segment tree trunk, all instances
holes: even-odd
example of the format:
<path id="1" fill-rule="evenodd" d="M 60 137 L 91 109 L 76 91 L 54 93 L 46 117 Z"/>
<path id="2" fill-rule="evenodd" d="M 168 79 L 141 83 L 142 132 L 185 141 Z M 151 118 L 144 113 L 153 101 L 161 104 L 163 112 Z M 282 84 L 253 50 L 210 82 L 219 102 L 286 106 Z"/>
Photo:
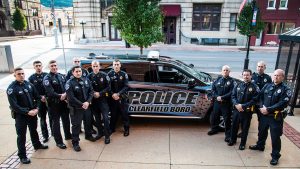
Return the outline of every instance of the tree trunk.
<path id="1" fill-rule="evenodd" d="M 144 54 L 143 53 L 143 47 L 140 47 L 140 55 Z"/>

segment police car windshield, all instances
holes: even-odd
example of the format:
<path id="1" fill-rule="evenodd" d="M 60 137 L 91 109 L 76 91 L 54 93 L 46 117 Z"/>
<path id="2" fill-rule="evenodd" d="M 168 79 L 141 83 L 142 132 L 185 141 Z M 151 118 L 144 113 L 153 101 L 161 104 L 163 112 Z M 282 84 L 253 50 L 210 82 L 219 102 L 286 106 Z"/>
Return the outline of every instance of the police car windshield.
<path id="1" fill-rule="evenodd" d="M 176 62 L 174 62 L 184 70 L 191 74 L 203 82 L 207 83 L 208 84 L 212 82 L 212 79 L 210 75 L 199 71 L 194 68 L 191 67 L 185 63 L 179 60 L 176 60 Z"/>

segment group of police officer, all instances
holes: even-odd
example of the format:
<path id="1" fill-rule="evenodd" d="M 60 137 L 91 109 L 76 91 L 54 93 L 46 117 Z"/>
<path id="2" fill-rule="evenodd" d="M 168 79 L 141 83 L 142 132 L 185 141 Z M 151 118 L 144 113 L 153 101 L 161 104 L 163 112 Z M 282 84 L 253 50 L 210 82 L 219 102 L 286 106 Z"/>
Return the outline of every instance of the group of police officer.
<path id="1" fill-rule="evenodd" d="M 112 65 L 113 69 L 107 74 L 104 72 L 100 71 L 100 63 L 94 60 L 91 65 L 93 72 L 89 74 L 86 70 L 80 67 L 80 62 L 79 58 L 73 58 L 73 66 L 68 72 L 66 76 L 58 72 L 57 61 L 51 60 L 48 65 L 50 72 L 48 73 L 42 72 L 43 64 L 39 61 L 33 61 L 34 72 L 26 82 L 23 68 L 14 69 L 15 80 L 9 86 L 7 90 L 7 94 L 13 119 L 15 119 L 15 124 L 17 136 L 18 155 L 22 164 L 28 164 L 32 161 L 27 157 L 25 148 L 27 126 L 28 126 L 32 143 L 35 150 L 48 148 L 48 146 L 41 143 L 37 132 L 37 114 L 40 118 L 41 129 L 44 143 L 48 142 L 49 136 L 46 118 L 48 114 L 51 132 L 58 148 L 63 149 L 67 148 L 63 141 L 60 129 L 60 118 L 62 122 L 64 132 L 65 140 L 72 140 L 73 149 L 77 152 L 81 150 L 79 143 L 79 135 L 81 131 L 81 125 L 83 120 L 85 139 L 93 142 L 105 136 L 104 143 L 110 144 L 110 135 L 114 132 L 119 115 L 121 115 L 123 121 L 125 137 L 129 135 L 129 119 L 127 109 L 128 76 L 125 72 L 121 70 L 121 64 L 119 60 L 114 60 Z M 92 136 L 93 126 L 93 122 L 98 131 L 96 137 Z M 73 125 L 70 129 L 70 123 Z M 109 118 L 109 111 L 110 113 L 111 118 Z"/>
<path id="2" fill-rule="evenodd" d="M 267 65 L 262 61 L 257 62 L 257 72 L 255 73 L 248 69 L 243 70 L 242 75 L 243 81 L 239 83 L 229 76 L 230 72 L 230 67 L 226 65 L 222 67 L 221 76 L 215 80 L 212 86 L 212 96 L 214 101 L 213 110 L 210 117 L 211 130 L 208 133 L 208 135 L 213 135 L 218 133 L 222 129 L 219 127 L 220 119 L 220 115 L 222 115 L 224 119 L 225 131 L 225 141 L 229 147 L 236 144 L 238 135 L 239 125 L 241 128 L 239 150 L 244 150 L 247 140 L 248 133 L 253 113 L 257 113 L 258 121 L 258 140 L 256 144 L 249 146 L 249 149 L 254 150 L 264 151 L 267 137 L 268 135 L 268 129 L 270 129 L 272 144 L 272 151 L 271 156 L 272 158 L 270 162 L 271 165 L 277 165 L 280 157 L 281 143 L 280 137 L 283 132 L 283 122 L 285 115 L 283 110 L 287 107 L 291 96 L 291 91 L 283 82 L 285 74 L 283 70 L 279 69 L 275 70 L 273 76 L 273 83 L 270 76 L 264 73 Z"/>

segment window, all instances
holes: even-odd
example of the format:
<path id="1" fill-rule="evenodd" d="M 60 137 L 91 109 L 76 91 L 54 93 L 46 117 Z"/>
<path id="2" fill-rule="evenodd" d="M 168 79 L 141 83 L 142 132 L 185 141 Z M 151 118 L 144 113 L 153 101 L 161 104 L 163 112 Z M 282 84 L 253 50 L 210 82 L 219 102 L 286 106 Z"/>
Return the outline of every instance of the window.
<path id="1" fill-rule="evenodd" d="M 288 0 L 280 0 L 280 4 L 279 9 L 281 8 L 282 9 L 287 8 L 288 2 Z"/>
<path id="2" fill-rule="evenodd" d="M 230 15 L 229 30 L 230 31 L 235 31 L 236 29 L 237 14 L 235 13 L 231 13 Z"/>
<path id="3" fill-rule="evenodd" d="M 163 83 L 176 83 L 187 84 L 189 79 L 189 77 L 184 74 L 184 73 L 179 70 L 178 70 L 170 65 L 157 65 L 158 74 L 160 82 Z"/>
<path id="4" fill-rule="evenodd" d="M 3 7 L 3 4 L 2 0 L 0 0 L 0 7 Z"/>
<path id="5" fill-rule="evenodd" d="M 15 3 L 15 7 L 17 7 L 21 9 L 24 9 L 22 4 L 22 0 L 15 0 L 14 3 Z"/>
<path id="6" fill-rule="evenodd" d="M 219 31 L 220 27 L 221 9 L 222 4 L 194 4 L 193 9 L 193 15 L 192 30 L 209 31 Z"/>
<path id="7" fill-rule="evenodd" d="M 32 10 L 32 16 L 38 16 L 38 9 L 36 8 L 32 8 L 31 12 Z"/>
<path id="8" fill-rule="evenodd" d="M 106 37 L 106 28 L 105 23 L 101 23 L 102 35 L 102 37 Z"/>
<path id="9" fill-rule="evenodd" d="M 275 9 L 276 1 L 277 0 L 268 0 L 268 4 L 267 9 Z"/>
<path id="10" fill-rule="evenodd" d="M 295 28 L 295 23 L 291 23 L 279 22 L 269 22 L 271 23 L 267 23 L 267 34 L 281 34 L 286 32 Z"/>

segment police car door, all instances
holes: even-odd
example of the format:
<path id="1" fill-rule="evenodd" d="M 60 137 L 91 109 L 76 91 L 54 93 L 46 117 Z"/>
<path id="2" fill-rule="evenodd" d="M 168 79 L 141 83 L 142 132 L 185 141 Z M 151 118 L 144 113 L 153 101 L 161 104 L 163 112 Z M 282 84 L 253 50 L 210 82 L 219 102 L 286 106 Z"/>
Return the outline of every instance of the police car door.
<path id="1" fill-rule="evenodd" d="M 156 90 L 154 94 L 154 98 L 152 104 L 156 111 L 154 112 L 156 113 L 173 116 L 194 116 L 192 113 L 195 106 L 197 104 L 200 93 L 193 89 L 189 89 L 188 82 L 190 79 L 194 79 L 194 77 L 183 70 L 178 66 L 166 63 L 157 63 L 155 66 L 157 71 L 158 77 L 158 81 L 156 84 Z"/>

